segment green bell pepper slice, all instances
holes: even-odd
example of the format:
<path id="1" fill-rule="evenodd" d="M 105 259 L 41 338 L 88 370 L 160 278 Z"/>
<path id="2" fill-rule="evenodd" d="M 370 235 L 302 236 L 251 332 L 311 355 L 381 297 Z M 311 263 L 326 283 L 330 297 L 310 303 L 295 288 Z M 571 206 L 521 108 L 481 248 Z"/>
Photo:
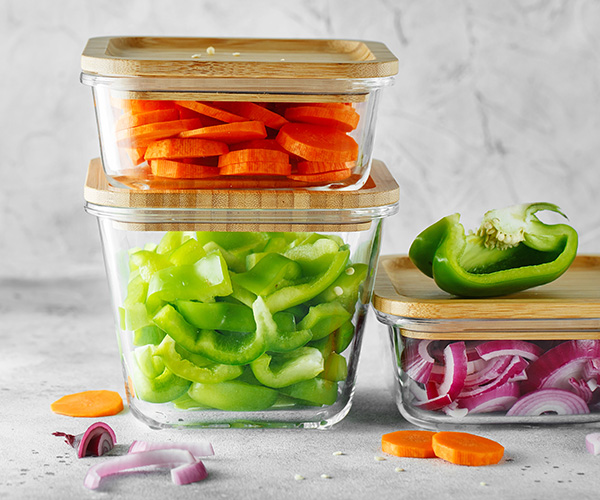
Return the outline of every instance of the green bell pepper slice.
<path id="1" fill-rule="evenodd" d="M 180 313 L 169 303 L 160 309 L 153 319 L 154 323 L 163 330 L 181 346 L 190 352 L 202 355 L 218 363 L 233 365 L 241 365 L 249 363 L 260 356 L 266 349 L 266 342 L 259 328 L 252 332 L 219 332 L 215 330 L 199 329 L 188 323 Z"/>
<path id="2" fill-rule="evenodd" d="M 133 333 L 133 345 L 137 346 L 141 346 L 149 344 L 155 345 L 159 345 L 166 335 L 164 331 L 154 325 L 149 325 L 136 329 Z"/>
<path id="3" fill-rule="evenodd" d="M 346 268 L 345 270 L 328 288 L 311 300 L 311 304 L 317 304 L 325 302 L 339 301 L 349 313 L 354 313 L 359 294 L 360 287 L 366 278 L 368 269 L 367 265 L 360 263 L 356 263 Z"/>
<path id="4" fill-rule="evenodd" d="M 195 232 L 181 231 L 169 231 L 164 234 L 161 240 L 157 246 L 155 250 L 157 254 L 169 254 L 181 246 L 190 239 L 191 239 L 195 236 Z"/>
<path id="5" fill-rule="evenodd" d="M 306 404 L 319 406 L 324 405 L 331 405 L 335 403 L 337 399 L 337 395 L 338 383 L 318 377 L 308 380 L 302 381 L 279 389 L 280 392 L 286 395 L 302 401 Z"/>
<path id="6" fill-rule="evenodd" d="M 176 375 L 167 368 L 159 357 L 154 355 L 156 350 L 155 346 L 149 345 L 135 349 L 132 356 L 133 360 L 131 368 L 131 374 L 136 398 L 152 403 L 164 403 L 169 402 L 177 398 L 186 393 L 190 385 L 190 381 L 184 379 Z"/>
<path id="7" fill-rule="evenodd" d="M 188 391 L 188 395 L 200 405 L 226 411 L 259 411 L 267 409 L 273 405 L 278 399 L 278 391 L 259 385 L 252 384 L 239 380 L 231 380 L 214 384 L 192 383 Z"/>
<path id="8" fill-rule="evenodd" d="M 294 307 L 310 300 L 321 293 L 335 281 L 345 269 L 349 258 L 350 253 L 348 249 L 343 249 L 334 254 L 329 266 L 320 274 L 313 277 L 310 281 L 296 285 L 292 285 L 281 288 L 266 296 L 265 301 L 269 310 L 273 313 Z"/>
<path id="9" fill-rule="evenodd" d="M 550 282 L 558 278 L 569 268 L 577 253 L 578 235 L 573 228 L 565 224 L 544 224 L 535 215 L 538 211 L 547 210 L 564 215 L 556 205 L 548 203 L 532 203 L 513 206 L 487 212 L 479 229 L 474 233 L 466 235 L 458 214 L 447 216 L 426 229 L 416 237 L 409 250 L 409 257 L 416 267 L 434 280 L 438 287 L 451 294 L 464 297 L 490 297 L 513 293 Z"/>
<path id="10" fill-rule="evenodd" d="M 319 349 L 325 358 L 327 358 L 331 352 L 342 353 L 348 348 L 354 338 L 355 328 L 351 320 L 344 323 L 336 330 L 329 335 L 318 340 L 310 342 L 308 345 Z"/>
<path id="11" fill-rule="evenodd" d="M 277 388 L 285 387 L 302 381 L 312 379 L 324 370 L 324 360 L 321 352 L 317 349 L 309 347 L 302 347 L 293 351 L 276 354 L 272 354 L 265 353 L 255 360 L 250 364 L 253 374 L 259 382 L 268 387 Z"/>
<path id="12" fill-rule="evenodd" d="M 129 260 L 130 264 L 130 268 L 137 270 L 144 281 L 149 282 L 155 273 L 160 270 L 168 267 L 172 265 L 168 257 L 149 250 L 140 250 L 130 255 Z"/>
<path id="13" fill-rule="evenodd" d="M 252 309 L 246 305 L 229 302 L 214 302 L 208 303 L 184 300 L 176 300 L 175 305 L 176 309 L 180 312 L 187 322 L 199 329 L 224 330 L 238 332 L 251 332 L 256 329 L 256 325 L 253 314 Z"/>
<path id="14" fill-rule="evenodd" d="M 255 252 L 261 251 L 267 243 L 269 238 L 268 234 L 263 232 L 220 232 L 200 231 L 196 233 L 197 240 L 203 245 L 212 242 L 229 251 L 234 253 L 239 257 L 252 251 Z"/>
<path id="15" fill-rule="evenodd" d="M 299 329 L 306 329 L 312 331 L 312 340 L 317 340 L 327 336 L 351 319 L 351 314 L 339 301 L 325 302 L 311 307 L 307 315 L 302 319 L 298 325 Z"/>
<path id="16" fill-rule="evenodd" d="M 243 273 L 232 275 L 232 281 L 256 295 L 266 295 L 298 278 L 302 275 L 302 267 L 296 262 L 276 253 L 268 253 L 261 259 L 249 270 Z"/>
<path id="17" fill-rule="evenodd" d="M 151 324 L 151 319 L 147 311 L 145 302 L 147 297 L 148 283 L 138 274 L 127 284 L 127 295 L 123 302 L 124 320 L 124 328 L 128 330 L 135 330 Z"/>
<path id="18" fill-rule="evenodd" d="M 176 375 L 180 377 L 193 382 L 208 383 L 216 383 L 234 379 L 240 376 L 243 372 L 243 368 L 238 366 L 215 363 L 192 353 L 177 345 L 175 341 L 167 335 L 156 349 L 155 356 L 159 356 L 167 368 Z"/>
<path id="19" fill-rule="evenodd" d="M 331 381 L 336 382 L 342 381 L 346 379 L 348 371 L 347 362 L 345 358 L 336 352 L 331 352 L 325 361 L 323 372 L 320 375 L 321 378 Z"/>
<path id="20" fill-rule="evenodd" d="M 198 261 L 206 256 L 207 252 L 201 244 L 196 239 L 189 239 L 171 252 L 169 254 L 169 260 L 174 266 L 189 265 L 194 264 Z"/>
<path id="21" fill-rule="evenodd" d="M 291 248 L 284 253 L 284 256 L 298 263 L 301 267 L 303 274 L 310 276 L 323 273 L 330 264 L 335 254 L 339 252 L 340 246 L 337 242 L 327 237 L 319 235 L 315 235 L 313 237 L 319 237 L 314 241 L 309 240 Z"/>

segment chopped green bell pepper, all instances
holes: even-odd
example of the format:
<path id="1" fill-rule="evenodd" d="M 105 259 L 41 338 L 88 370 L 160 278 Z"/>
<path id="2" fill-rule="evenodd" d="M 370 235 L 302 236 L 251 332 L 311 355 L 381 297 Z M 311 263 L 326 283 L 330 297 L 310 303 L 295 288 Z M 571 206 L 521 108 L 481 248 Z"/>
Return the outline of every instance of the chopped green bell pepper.
<path id="1" fill-rule="evenodd" d="M 312 405 L 332 405 L 337 400 L 337 383 L 332 381 L 323 379 L 324 378 L 316 377 L 309 380 L 302 381 L 292 385 L 280 388 L 280 392 L 291 397 L 301 400 L 306 403 Z"/>
<path id="2" fill-rule="evenodd" d="M 239 380 L 231 380 L 213 384 L 193 383 L 190 387 L 188 393 L 193 400 L 204 406 L 227 411 L 257 411 L 264 410 L 272 406 L 278 400 L 278 391 L 259 385 L 255 385 Z"/>
<path id="3" fill-rule="evenodd" d="M 254 320 L 252 309 L 246 305 L 229 302 L 214 302 L 210 303 L 182 300 L 176 300 L 175 305 L 176 309 L 180 312 L 187 322 L 200 329 L 222 330 L 238 332 L 253 332 L 256 328 L 256 324 Z"/>
<path id="4" fill-rule="evenodd" d="M 174 249 L 169 255 L 169 259 L 172 264 L 176 266 L 196 264 L 195 263 L 206 256 L 207 252 L 201 244 L 196 239 L 188 239 L 180 246 Z"/>
<path id="5" fill-rule="evenodd" d="M 296 262 L 276 253 L 268 253 L 253 266 L 250 270 L 243 273 L 232 275 L 232 281 L 248 290 L 256 295 L 266 295 L 272 292 L 298 278 L 302 275 L 302 267 Z"/>
<path id="6" fill-rule="evenodd" d="M 498 210 L 491 210 L 484 215 L 483 221 L 476 233 L 466 235 L 458 214 L 447 216 L 420 233 L 410 247 L 409 256 L 414 265 L 428 276 L 434 279 L 439 288 L 453 295 L 467 297 L 489 297 L 513 293 L 553 281 L 566 271 L 576 256 L 578 241 L 577 232 L 567 224 L 544 224 L 534 214 L 542 210 L 548 210 L 564 215 L 556 205 L 547 203 L 517 205 Z"/>
<path id="7" fill-rule="evenodd" d="M 317 349 L 309 347 L 302 347 L 293 351 L 272 355 L 265 353 L 255 360 L 250 364 L 253 374 L 259 382 L 268 387 L 277 388 L 285 387 L 296 383 L 314 378 L 324 370 L 324 360 L 321 352 Z"/>
<path id="8" fill-rule="evenodd" d="M 130 255 L 129 260 L 130 264 L 130 268 L 133 268 L 137 270 L 142 278 L 147 282 L 149 282 L 153 275 L 158 271 L 172 265 L 167 256 L 159 254 L 153 251 L 145 250 L 141 250 Z"/>
<path id="9" fill-rule="evenodd" d="M 161 329 L 154 325 L 149 325 L 136 329 L 133 333 L 133 345 L 137 346 L 141 346 L 149 344 L 156 345 L 160 344 L 164 338 L 166 334 Z"/>
<path id="10" fill-rule="evenodd" d="M 335 300 L 339 301 L 344 307 L 348 311 L 353 314 L 355 310 L 360 288 L 366 277 L 368 268 L 365 264 L 358 263 L 347 267 L 343 273 L 324 291 L 311 300 L 311 304 L 318 304 L 324 302 L 331 302 Z"/>
<path id="11" fill-rule="evenodd" d="M 299 245 L 291 248 L 284 253 L 284 256 L 298 263 L 301 267 L 303 274 L 310 276 L 323 273 L 330 264 L 334 256 L 340 249 L 340 245 L 331 239 L 326 237 L 319 236 L 315 241 L 306 241 Z"/>
<path id="12" fill-rule="evenodd" d="M 323 371 L 320 375 L 321 378 L 335 382 L 342 381 L 346 379 L 348 371 L 347 362 L 344 357 L 335 352 L 331 352 L 329 356 L 326 358 Z"/>
<path id="13" fill-rule="evenodd" d="M 299 328 L 312 331 L 312 339 L 317 340 L 327 336 L 337 329 L 351 318 L 351 313 L 347 311 L 339 301 L 321 303 L 310 308 L 308 313 L 299 324 Z"/>

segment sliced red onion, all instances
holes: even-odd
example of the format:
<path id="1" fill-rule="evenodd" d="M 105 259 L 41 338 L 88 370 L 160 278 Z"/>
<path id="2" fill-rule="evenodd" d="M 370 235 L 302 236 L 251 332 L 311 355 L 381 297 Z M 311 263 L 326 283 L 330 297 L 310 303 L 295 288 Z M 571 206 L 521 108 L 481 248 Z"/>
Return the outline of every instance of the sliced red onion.
<path id="1" fill-rule="evenodd" d="M 521 340 L 492 340 L 480 344 L 475 347 L 480 357 L 485 360 L 489 360 L 496 357 L 503 356 L 514 356 L 516 355 L 532 361 L 537 360 L 543 352 L 542 348 L 533 343 Z"/>
<path id="2" fill-rule="evenodd" d="M 522 392 L 525 393 L 544 388 L 570 389 L 569 377 L 582 378 L 584 367 L 590 359 L 600 358 L 600 341 L 591 339 L 565 341 L 548 350 L 528 367 L 527 371 L 528 379 L 522 383 Z"/>
<path id="3" fill-rule="evenodd" d="M 591 433 L 586 435 L 585 440 L 586 447 L 589 453 L 595 455 L 600 454 L 600 433 Z"/>
<path id="4" fill-rule="evenodd" d="M 482 370 L 487 366 L 488 362 L 488 361 L 481 359 L 483 358 L 478 358 L 476 359 L 468 360 L 467 363 L 467 376 L 471 375 Z"/>
<path id="5" fill-rule="evenodd" d="M 577 379 L 571 376 L 568 381 L 569 383 L 571 392 L 572 392 L 580 397 L 589 405 L 592 399 L 592 391 L 585 380 L 581 379 Z"/>
<path id="6" fill-rule="evenodd" d="M 200 460 L 191 464 L 185 464 L 171 469 L 171 477 L 173 482 L 178 485 L 183 485 L 201 481 L 207 478 L 208 474 L 204 465 Z"/>
<path id="7" fill-rule="evenodd" d="M 468 414 L 468 410 L 465 408 L 459 408 L 457 403 L 458 402 L 454 401 L 443 408 L 442 407 L 442 411 L 447 415 L 453 418 L 464 418 Z"/>
<path id="8" fill-rule="evenodd" d="M 464 387 L 467 369 L 467 360 L 465 343 L 461 341 L 449 344 L 444 350 L 444 367 L 445 369 L 443 382 L 439 385 L 439 395 L 447 394 L 451 400 L 455 399 Z"/>
<path id="9" fill-rule="evenodd" d="M 429 349 L 429 345 L 434 341 L 432 340 L 421 340 L 418 344 L 417 350 L 420 357 L 424 360 L 429 363 L 435 363 L 435 359 L 431 356 L 428 349 Z"/>
<path id="10" fill-rule="evenodd" d="M 445 369 L 443 365 L 439 364 L 433 364 L 432 367 L 430 375 L 428 382 L 434 382 L 438 384 L 440 384 L 443 382 L 445 374 Z"/>
<path id="11" fill-rule="evenodd" d="M 403 368 L 406 374 L 413 380 L 420 383 L 425 384 L 430 378 L 431 373 L 434 365 L 431 363 L 421 358 L 415 357 L 413 360 L 406 362 Z"/>
<path id="12" fill-rule="evenodd" d="M 469 413 L 485 413 L 501 411 L 505 411 L 512 407 L 519 397 L 520 393 L 519 384 L 515 383 L 506 383 L 485 392 L 457 399 L 458 407 L 467 409 Z"/>
<path id="13" fill-rule="evenodd" d="M 174 449 L 181 449 L 189 451 L 194 457 L 199 457 L 214 456 L 214 450 L 212 445 L 209 441 L 200 440 L 202 441 L 186 442 L 157 442 L 133 441 L 127 453 L 136 453 L 155 450 Z"/>
<path id="14" fill-rule="evenodd" d="M 583 368 L 583 372 L 582 374 L 585 379 L 596 379 L 600 378 L 600 358 L 594 358 L 588 360 L 585 364 Z"/>
<path id="15" fill-rule="evenodd" d="M 466 376 L 465 381 L 465 387 L 477 387 L 488 383 L 496 379 L 504 372 L 511 362 L 512 358 L 511 356 L 502 356 L 485 362 L 486 364 L 482 369 L 472 374 Z"/>
<path id="16" fill-rule="evenodd" d="M 89 469 L 84 481 L 84 486 L 90 489 L 94 489 L 98 488 L 102 479 L 111 475 L 131 471 L 145 467 L 166 468 L 171 468 L 180 466 L 186 464 L 195 464 L 197 461 L 189 451 L 178 449 L 169 449 L 167 450 L 157 450 L 127 454 L 101 463 L 93 466 Z"/>
<path id="17" fill-rule="evenodd" d="M 508 416 L 538 416 L 547 413 L 553 413 L 559 415 L 569 415 L 586 414 L 590 413 L 588 406 L 583 399 L 569 391 L 551 388 L 552 389 L 542 389 L 531 392 L 522 397 L 510 408 L 506 414 Z"/>
<path id="18" fill-rule="evenodd" d="M 116 437 L 114 431 L 108 424 L 101 422 L 96 422 L 90 426 L 83 434 L 73 435 L 61 432 L 54 432 L 53 435 L 58 436 L 65 437 L 65 442 L 77 450 L 77 454 L 78 458 L 82 458 L 86 456 L 100 456 L 108 452 L 113 449 L 116 442 Z"/>
<path id="19" fill-rule="evenodd" d="M 509 363 L 505 368 L 503 372 L 499 374 L 496 378 L 487 384 L 476 386 L 465 387 L 458 396 L 460 397 L 471 397 L 488 392 L 505 384 L 513 377 L 523 372 L 528 365 L 527 361 L 519 356 L 513 356 Z"/>

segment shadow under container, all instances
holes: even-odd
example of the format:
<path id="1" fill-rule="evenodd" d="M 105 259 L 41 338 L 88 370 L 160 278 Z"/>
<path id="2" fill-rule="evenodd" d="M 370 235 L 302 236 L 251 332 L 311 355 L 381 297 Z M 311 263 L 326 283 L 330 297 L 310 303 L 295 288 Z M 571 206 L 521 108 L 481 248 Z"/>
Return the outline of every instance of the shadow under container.
<path id="1" fill-rule="evenodd" d="M 583 424 L 600 421 L 600 256 L 579 255 L 565 274 L 552 283 L 502 297 L 475 299 L 456 298 L 440 290 L 433 281 L 416 269 L 407 256 L 381 256 L 373 297 L 375 313 L 379 320 L 388 326 L 394 374 L 394 390 L 397 405 L 402 416 L 415 425 L 433 429 L 450 429 L 467 425 L 508 424 L 530 425 L 545 424 Z"/>
<path id="2" fill-rule="evenodd" d="M 240 188 L 353 190 L 361 188 L 369 177 L 380 89 L 391 84 L 398 69 L 398 60 L 383 43 L 357 40 L 146 37 L 101 37 L 90 39 L 83 52 L 81 82 L 92 87 L 103 165 L 112 185 L 134 189 Z"/>
<path id="3" fill-rule="evenodd" d="M 361 190 L 334 193 L 311 191 L 136 191 L 111 187 L 98 159 L 91 162 L 85 189 L 86 211 L 98 218 L 117 331 L 128 402 L 133 414 L 153 428 L 184 427 L 278 427 L 327 428 L 340 421 L 351 408 L 359 354 L 378 261 L 383 219 L 397 212 L 399 188 L 383 163 L 375 161 L 372 176 Z"/>

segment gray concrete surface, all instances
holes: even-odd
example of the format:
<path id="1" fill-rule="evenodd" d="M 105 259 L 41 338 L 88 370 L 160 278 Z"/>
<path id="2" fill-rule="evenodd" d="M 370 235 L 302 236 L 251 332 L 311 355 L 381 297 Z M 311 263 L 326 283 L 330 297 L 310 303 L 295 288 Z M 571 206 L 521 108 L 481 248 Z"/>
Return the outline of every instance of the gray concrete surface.
<path id="1" fill-rule="evenodd" d="M 412 427 L 400 417 L 390 393 L 390 367 L 384 328 L 371 315 L 363 347 L 354 404 L 346 419 L 328 431 L 241 429 L 155 431 L 146 427 L 127 412 L 103 419 L 114 428 L 119 443 L 112 455 L 124 454 L 133 439 L 176 440 L 203 438 L 212 441 L 217 455 L 205 460 L 210 477 L 203 482 L 187 486 L 174 486 L 168 472 L 160 471 L 124 475 L 106 480 L 98 491 L 88 491 L 82 481 L 89 467 L 104 458 L 77 459 L 73 449 L 51 433 L 55 431 L 81 432 L 93 421 L 52 414 L 49 404 L 62 395 L 88 389 L 112 389 L 124 394 L 106 282 L 100 278 L 46 282 L 0 281 L 0 498 L 20 499 L 143 498 L 222 498 L 267 499 L 274 498 L 363 499 L 404 498 L 509 499 L 598 498 L 600 486 L 600 458 L 588 454 L 584 445 L 585 435 L 599 426 L 560 428 L 494 428 L 476 432 L 501 442 L 506 448 L 504 461 L 493 467 L 460 467 L 438 460 L 403 459 L 384 455 L 379 448 L 382 433 Z M 305 480 L 293 479 L 299 473 Z"/>

